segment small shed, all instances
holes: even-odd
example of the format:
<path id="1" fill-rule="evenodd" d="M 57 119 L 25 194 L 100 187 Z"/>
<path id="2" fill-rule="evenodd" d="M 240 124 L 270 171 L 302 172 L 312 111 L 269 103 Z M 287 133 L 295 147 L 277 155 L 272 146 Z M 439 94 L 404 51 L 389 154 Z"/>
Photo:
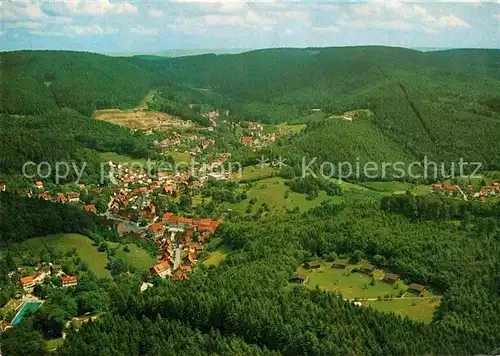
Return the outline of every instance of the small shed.
<path id="1" fill-rule="evenodd" d="M 368 274 L 369 274 L 373 273 L 376 269 L 376 266 L 368 263 L 362 263 L 360 266 L 361 273 L 362 272 Z"/>
<path id="2" fill-rule="evenodd" d="M 316 261 L 309 261 L 304 263 L 304 267 L 308 269 L 316 269 L 321 267 L 321 266 L 320 262 Z"/>
<path id="3" fill-rule="evenodd" d="M 426 288 L 425 286 L 419 284 L 413 283 L 409 285 L 408 290 L 408 291 L 416 294 L 421 296 L 425 292 Z"/>
<path id="4" fill-rule="evenodd" d="M 387 273 L 385 274 L 384 275 L 384 279 L 383 277 L 384 282 L 390 283 L 393 284 L 400 280 L 400 276 L 396 274 L 391 273 Z"/>
<path id="5" fill-rule="evenodd" d="M 340 269 L 345 269 L 348 265 L 348 261 L 346 260 L 338 259 L 336 260 L 335 260 L 332 266 L 332 267 Z"/>
<path id="6" fill-rule="evenodd" d="M 290 281 L 290 282 L 299 283 L 303 283 L 305 281 L 305 277 L 298 273 L 294 273 L 291 278 Z"/>

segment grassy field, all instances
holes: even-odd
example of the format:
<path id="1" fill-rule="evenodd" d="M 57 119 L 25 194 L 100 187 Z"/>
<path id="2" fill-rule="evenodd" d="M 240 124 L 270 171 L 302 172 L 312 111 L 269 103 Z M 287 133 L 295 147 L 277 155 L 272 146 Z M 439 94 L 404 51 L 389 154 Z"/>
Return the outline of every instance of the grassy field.
<path id="1" fill-rule="evenodd" d="M 123 155 L 113 152 L 103 152 L 99 154 L 104 161 L 110 161 L 122 163 L 126 163 L 131 164 L 136 162 L 145 165 L 147 161 L 147 159 L 141 158 L 134 158 L 129 156 Z"/>
<path id="2" fill-rule="evenodd" d="M 371 285 L 372 278 L 364 273 L 356 272 L 354 273 L 349 270 L 359 267 L 359 265 L 349 265 L 348 270 L 336 269 L 331 267 L 331 263 L 324 263 L 320 269 L 308 270 L 301 266 L 297 271 L 300 274 L 309 276 L 307 286 L 313 288 L 317 285 L 322 289 L 342 294 L 346 299 L 367 298 L 373 298 L 382 297 L 386 295 L 398 296 L 401 290 L 406 290 L 404 283 L 400 281 L 393 285 L 380 281 L 383 276 L 383 271 L 378 271 L 374 273 L 375 284 Z"/>
<path id="3" fill-rule="evenodd" d="M 104 267 L 108 264 L 108 260 L 106 252 L 101 252 L 97 251 L 97 247 L 92 245 L 93 242 L 86 236 L 78 234 L 60 234 L 41 237 L 30 238 L 22 243 L 22 247 L 26 248 L 36 256 L 46 246 L 64 252 L 70 251 L 75 247 L 80 258 L 87 263 L 92 271 L 99 277 L 111 277 L 110 272 Z"/>
<path id="4" fill-rule="evenodd" d="M 127 244 L 130 250 L 129 252 L 125 252 L 123 249 L 125 245 L 114 243 L 109 243 L 112 248 L 117 247 L 116 257 L 127 261 L 139 271 L 148 271 L 151 266 L 155 263 L 155 259 L 145 250 L 141 248 L 134 244 Z"/>
<path id="5" fill-rule="evenodd" d="M 192 158 L 190 154 L 185 152 L 173 151 L 167 152 L 168 155 L 171 155 L 175 162 L 178 163 L 184 162 L 186 163 L 190 162 L 191 158 Z"/>
<path id="6" fill-rule="evenodd" d="M 294 120 L 288 124 L 295 125 L 299 124 L 306 125 L 310 123 L 318 122 L 324 120 L 327 116 L 325 113 L 321 112 L 314 112 L 316 113 L 312 113 L 309 115 L 304 116 Z"/>
<path id="7" fill-rule="evenodd" d="M 423 297 L 419 297 L 407 292 L 407 286 L 402 280 L 394 284 L 389 284 L 382 281 L 384 271 L 378 270 L 373 274 L 373 278 L 361 272 L 352 272 L 351 270 L 360 266 L 358 265 L 349 265 L 347 269 L 337 269 L 331 267 L 332 263 L 322 262 L 321 268 L 309 270 L 301 266 L 296 271 L 307 278 L 307 288 L 316 288 L 316 286 L 324 290 L 341 294 L 345 299 L 354 300 L 360 300 L 362 304 L 384 312 L 392 312 L 425 322 L 430 322 L 432 319 L 432 314 L 435 308 L 439 305 L 440 297 L 435 295 L 431 291 L 426 291 Z M 295 286 L 296 284 L 290 282 L 290 286 Z M 384 299 L 386 296 L 395 299 Z M 404 298 L 399 298 L 402 294 Z"/>
<path id="8" fill-rule="evenodd" d="M 275 126 L 276 130 L 281 130 L 286 133 L 298 133 L 302 131 L 306 126 L 306 124 L 291 124 L 283 123 Z"/>
<path id="9" fill-rule="evenodd" d="M 248 199 L 238 203 L 232 204 L 228 204 L 228 208 L 232 209 L 239 212 L 244 213 L 248 207 L 251 199 L 256 199 L 256 203 L 252 205 L 251 213 L 256 213 L 264 202 L 267 204 L 270 211 L 279 212 L 285 212 L 287 209 L 292 210 L 297 206 L 302 212 L 320 204 L 323 200 L 332 199 L 341 201 L 342 197 L 328 197 L 324 191 L 320 191 L 318 198 L 311 200 L 307 200 L 304 194 L 290 192 L 288 198 L 285 200 L 285 192 L 289 190 L 289 187 L 285 185 L 285 181 L 283 178 L 275 177 L 260 180 L 251 184 L 254 184 L 247 192 Z"/>
<path id="10" fill-rule="evenodd" d="M 76 249 L 79 257 L 88 264 L 90 269 L 99 277 L 111 277 L 110 271 L 105 268 L 108 262 L 108 257 L 106 252 L 101 252 L 97 251 L 97 247 L 93 245 L 93 241 L 84 235 L 76 234 L 60 234 L 31 238 L 21 243 L 21 248 L 29 250 L 35 257 L 45 247 L 49 247 L 64 252 L 70 251 L 74 248 Z M 123 251 L 124 245 L 108 241 L 109 249 L 117 248 L 116 256 L 124 259 L 139 270 L 147 270 L 154 263 L 154 259 L 150 256 L 148 252 L 140 248 L 133 244 L 129 244 L 130 253 Z"/>
<path id="11" fill-rule="evenodd" d="M 225 258 L 226 254 L 222 249 L 211 252 L 203 262 L 204 265 L 208 267 L 212 266 L 216 266 Z"/>
<path id="12" fill-rule="evenodd" d="M 414 298 L 412 299 L 404 297 L 406 298 L 388 300 L 372 301 L 368 301 L 362 302 L 363 305 L 372 307 L 374 309 L 383 312 L 392 312 L 398 315 L 406 316 L 411 319 L 421 321 L 425 323 L 430 323 L 432 320 L 433 312 L 439 305 L 441 298 L 437 297 L 433 298 Z"/>
<path id="13" fill-rule="evenodd" d="M 62 337 L 60 338 L 53 339 L 47 340 L 45 342 L 45 347 L 47 351 L 54 351 L 64 343 L 64 339 Z"/>
<path id="14" fill-rule="evenodd" d="M 249 166 L 243 167 L 241 176 L 240 180 L 255 180 L 262 179 L 268 177 L 274 173 L 275 171 L 272 167 L 268 166 L 265 166 L 261 167 L 257 165 L 252 165 L 254 166 Z"/>

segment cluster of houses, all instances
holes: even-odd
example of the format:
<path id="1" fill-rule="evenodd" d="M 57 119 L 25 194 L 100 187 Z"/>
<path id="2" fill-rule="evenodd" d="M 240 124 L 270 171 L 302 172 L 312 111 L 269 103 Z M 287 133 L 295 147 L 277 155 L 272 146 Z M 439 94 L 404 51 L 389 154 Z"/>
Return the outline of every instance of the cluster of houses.
<path id="1" fill-rule="evenodd" d="M 375 265 L 369 263 L 363 262 L 359 266 L 355 271 L 356 271 L 372 276 L 377 269 Z M 426 291 L 426 287 L 419 284 L 413 283 L 408 286 L 407 291 L 411 293 L 423 296 L 425 291 Z M 400 275 L 392 273 L 385 272 L 382 279 L 385 283 L 394 284 L 401 279 Z M 331 267 L 338 269 L 347 269 L 349 262 L 347 259 L 336 259 L 333 263 Z M 309 261 L 305 262 L 303 266 L 307 269 L 318 269 L 323 265 L 318 261 Z M 291 282 L 302 283 L 306 283 L 308 278 L 298 273 L 295 273 L 290 280 Z"/>
<path id="2" fill-rule="evenodd" d="M 65 274 L 62 270 L 61 265 L 52 264 L 47 265 L 36 267 L 36 271 L 34 274 L 19 278 L 19 281 L 23 288 L 26 293 L 32 293 L 35 285 L 39 284 L 43 284 L 45 277 L 50 276 L 55 276 L 60 278 L 62 288 L 63 287 L 72 287 L 78 285 L 78 278 L 75 276 L 70 276 Z M 18 274 L 24 272 L 24 270 L 21 266 L 18 270 Z"/>
<path id="3" fill-rule="evenodd" d="M 248 135 L 240 138 L 240 143 L 244 145 L 249 146 L 254 152 L 270 144 L 271 143 L 276 141 L 280 132 L 276 133 L 264 133 L 264 129 L 262 125 L 255 123 L 249 122 L 247 129 Z"/>
<path id="4" fill-rule="evenodd" d="M 215 145 L 216 141 L 214 139 L 205 137 L 206 136 L 200 136 L 194 133 L 188 136 L 184 136 L 176 132 L 171 133 L 173 136 L 165 139 L 159 143 L 160 147 L 171 149 L 171 147 L 176 146 L 184 145 L 189 147 L 189 153 L 194 156 L 200 154 L 209 147 Z"/>
<path id="5" fill-rule="evenodd" d="M 44 190 L 44 185 L 42 181 L 36 181 L 34 186 L 40 192 L 36 195 L 38 199 L 44 199 L 42 200 L 52 201 L 60 203 L 65 203 L 69 202 L 76 203 L 80 202 L 80 193 L 86 189 L 84 184 L 79 184 L 80 192 L 77 192 L 73 191 L 68 193 L 58 192 L 54 198 L 49 192 Z M 34 196 L 33 190 L 29 190 L 27 193 L 28 198 Z"/>
<path id="6" fill-rule="evenodd" d="M 202 244 L 209 235 L 213 233 L 222 222 L 221 220 L 217 220 L 198 218 L 189 218 L 177 216 L 170 212 L 168 212 L 163 215 L 161 222 L 151 224 L 148 229 L 148 235 L 155 242 L 162 252 L 159 263 L 151 267 L 150 272 L 162 278 L 170 277 L 173 280 L 178 280 L 187 279 L 189 274 L 192 270 L 192 266 L 197 263 L 197 258 L 198 254 L 203 248 Z"/>
<path id="7" fill-rule="evenodd" d="M 446 184 L 434 184 L 431 189 L 431 192 L 437 194 L 443 194 L 451 196 L 459 196 L 465 200 L 472 199 L 478 199 L 484 202 L 488 197 L 492 197 L 500 195 L 500 180 L 491 183 L 490 185 L 483 186 L 477 190 L 472 184 L 468 184 L 464 189 L 457 184 L 452 185 Z"/>

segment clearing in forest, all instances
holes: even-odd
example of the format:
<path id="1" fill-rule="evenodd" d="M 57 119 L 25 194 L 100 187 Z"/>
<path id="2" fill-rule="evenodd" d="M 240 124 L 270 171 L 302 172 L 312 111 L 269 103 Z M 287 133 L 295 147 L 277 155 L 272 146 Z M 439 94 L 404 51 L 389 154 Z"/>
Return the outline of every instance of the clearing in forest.
<path id="1" fill-rule="evenodd" d="M 383 281 L 384 271 L 379 269 L 373 273 L 373 277 L 361 272 L 352 271 L 359 268 L 361 264 L 349 264 L 346 269 L 339 269 L 332 267 L 332 263 L 322 262 L 320 268 L 314 269 L 307 269 L 301 266 L 295 271 L 307 279 L 306 287 L 311 288 L 319 287 L 324 290 L 340 294 L 346 299 L 353 301 L 357 301 L 364 306 L 370 306 L 375 309 L 385 312 L 393 312 L 397 314 L 407 316 L 413 319 L 425 322 L 431 322 L 433 312 L 440 302 L 440 297 L 427 290 L 424 293 L 422 297 L 417 296 L 414 294 L 407 292 L 408 286 L 404 281 L 400 280 L 393 284 L 390 284 Z M 290 283 L 291 286 L 298 285 L 295 283 Z"/>

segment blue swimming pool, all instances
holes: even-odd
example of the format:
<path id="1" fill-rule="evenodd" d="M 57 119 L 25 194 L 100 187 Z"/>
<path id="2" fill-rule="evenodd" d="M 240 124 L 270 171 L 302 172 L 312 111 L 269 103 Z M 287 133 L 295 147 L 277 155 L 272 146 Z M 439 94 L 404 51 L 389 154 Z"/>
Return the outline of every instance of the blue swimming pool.
<path id="1" fill-rule="evenodd" d="M 11 325 L 15 325 L 19 323 L 22 319 L 24 314 L 29 310 L 35 311 L 37 309 L 41 306 L 42 302 L 36 301 L 32 301 L 34 302 L 25 302 L 20 309 L 11 322 Z"/>

